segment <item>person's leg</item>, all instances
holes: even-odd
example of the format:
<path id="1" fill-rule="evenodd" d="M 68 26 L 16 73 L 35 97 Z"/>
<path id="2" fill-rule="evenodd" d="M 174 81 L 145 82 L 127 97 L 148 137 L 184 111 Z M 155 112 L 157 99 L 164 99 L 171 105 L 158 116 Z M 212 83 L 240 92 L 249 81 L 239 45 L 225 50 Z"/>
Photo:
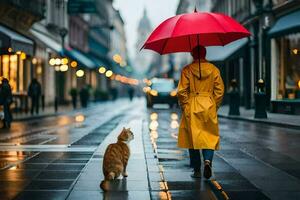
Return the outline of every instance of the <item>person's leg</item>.
<path id="1" fill-rule="evenodd" d="M 213 157 L 214 153 L 214 150 L 208 149 L 203 149 L 202 151 L 204 162 L 204 171 L 203 173 L 205 178 L 209 179 L 212 175 L 212 168 L 211 170 Z"/>
<path id="2" fill-rule="evenodd" d="M 189 150 L 191 161 L 192 166 L 194 170 L 194 173 L 192 175 L 193 178 L 200 178 L 201 176 L 201 162 L 200 151 L 197 149 L 189 149 Z"/>
<path id="3" fill-rule="evenodd" d="M 208 149 L 203 149 L 202 152 L 204 161 L 209 160 L 211 162 L 212 162 L 214 153 L 214 150 Z"/>
<path id="4" fill-rule="evenodd" d="M 36 114 L 39 114 L 39 108 L 40 98 L 38 97 L 36 97 Z"/>
<path id="5" fill-rule="evenodd" d="M 31 113 L 33 116 L 35 105 L 35 99 L 33 96 L 31 99 Z"/>

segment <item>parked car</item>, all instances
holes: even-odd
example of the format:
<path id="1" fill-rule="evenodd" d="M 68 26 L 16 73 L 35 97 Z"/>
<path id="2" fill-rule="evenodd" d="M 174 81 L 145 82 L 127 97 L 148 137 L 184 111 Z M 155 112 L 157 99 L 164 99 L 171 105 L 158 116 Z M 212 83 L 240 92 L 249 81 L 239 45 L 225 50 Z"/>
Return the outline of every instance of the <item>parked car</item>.
<path id="1" fill-rule="evenodd" d="M 151 84 L 149 88 L 146 92 L 147 103 L 147 107 L 153 107 L 154 104 L 169 104 L 171 108 L 172 107 L 177 104 L 177 89 L 176 87 L 173 79 L 159 78 L 154 78 L 151 80 Z"/>

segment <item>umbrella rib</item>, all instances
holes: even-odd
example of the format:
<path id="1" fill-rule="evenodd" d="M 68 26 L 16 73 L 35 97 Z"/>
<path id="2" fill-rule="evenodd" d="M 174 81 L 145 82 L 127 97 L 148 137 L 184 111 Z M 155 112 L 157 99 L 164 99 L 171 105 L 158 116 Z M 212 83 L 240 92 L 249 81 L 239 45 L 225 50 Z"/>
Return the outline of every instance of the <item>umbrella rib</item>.
<path id="1" fill-rule="evenodd" d="M 181 17 L 182 16 L 178 17 L 178 19 L 175 24 L 173 31 L 172 29 L 171 37 L 168 37 L 164 43 L 161 53 L 162 55 L 164 50 L 165 50 L 165 46 L 167 45 L 168 40 L 172 37 L 175 30 L 179 21 L 180 21 Z"/>
<path id="2" fill-rule="evenodd" d="M 166 45 L 169 39 L 170 38 L 167 38 L 164 43 L 162 47 L 161 54 L 162 55 L 164 50 L 165 50 Z"/>

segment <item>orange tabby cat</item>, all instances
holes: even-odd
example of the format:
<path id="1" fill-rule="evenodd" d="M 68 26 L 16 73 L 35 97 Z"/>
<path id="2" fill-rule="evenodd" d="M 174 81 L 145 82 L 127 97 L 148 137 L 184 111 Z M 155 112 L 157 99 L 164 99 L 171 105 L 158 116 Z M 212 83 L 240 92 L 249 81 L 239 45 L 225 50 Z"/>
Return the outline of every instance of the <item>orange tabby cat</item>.
<path id="1" fill-rule="evenodd" d="M 122 173 L 123 177 L 127 177 L 128 176 L 126 170 L 127 165 L 128 161 L 130 155 L 129 142 L 134 139 L 134 135 L 133 134 L 130 130 L 130 128 L 127 129 L 123 128 L 123 129 L 119 136 L 118 135 L 118 139 L 117 143 L 110 144 L 107 148 L 104 155 L 103 164 L 103 169 L 104 179 L 101 183 L 100 186 L 105 192 L 107 189 L 105 186 L 105 182 L 108 181 L 118 178 Z"/>

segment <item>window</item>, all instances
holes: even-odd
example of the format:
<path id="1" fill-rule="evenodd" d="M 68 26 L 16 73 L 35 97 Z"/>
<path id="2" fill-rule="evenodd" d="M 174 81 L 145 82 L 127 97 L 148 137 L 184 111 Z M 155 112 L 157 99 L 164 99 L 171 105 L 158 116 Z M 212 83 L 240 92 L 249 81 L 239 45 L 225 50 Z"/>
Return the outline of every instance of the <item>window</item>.
<path id="1" fill-rule="evenodd" d="M 279 39 L 279 48 L 280 56 L 278 57 L 279 61 L 278 72 L 278 84 L 277 99 L 291 99 L 300 98 L 295 94 L 299 93 L 300 85 L 300 33 L 295 34 L 291 34 L 283 37 Z"/>

